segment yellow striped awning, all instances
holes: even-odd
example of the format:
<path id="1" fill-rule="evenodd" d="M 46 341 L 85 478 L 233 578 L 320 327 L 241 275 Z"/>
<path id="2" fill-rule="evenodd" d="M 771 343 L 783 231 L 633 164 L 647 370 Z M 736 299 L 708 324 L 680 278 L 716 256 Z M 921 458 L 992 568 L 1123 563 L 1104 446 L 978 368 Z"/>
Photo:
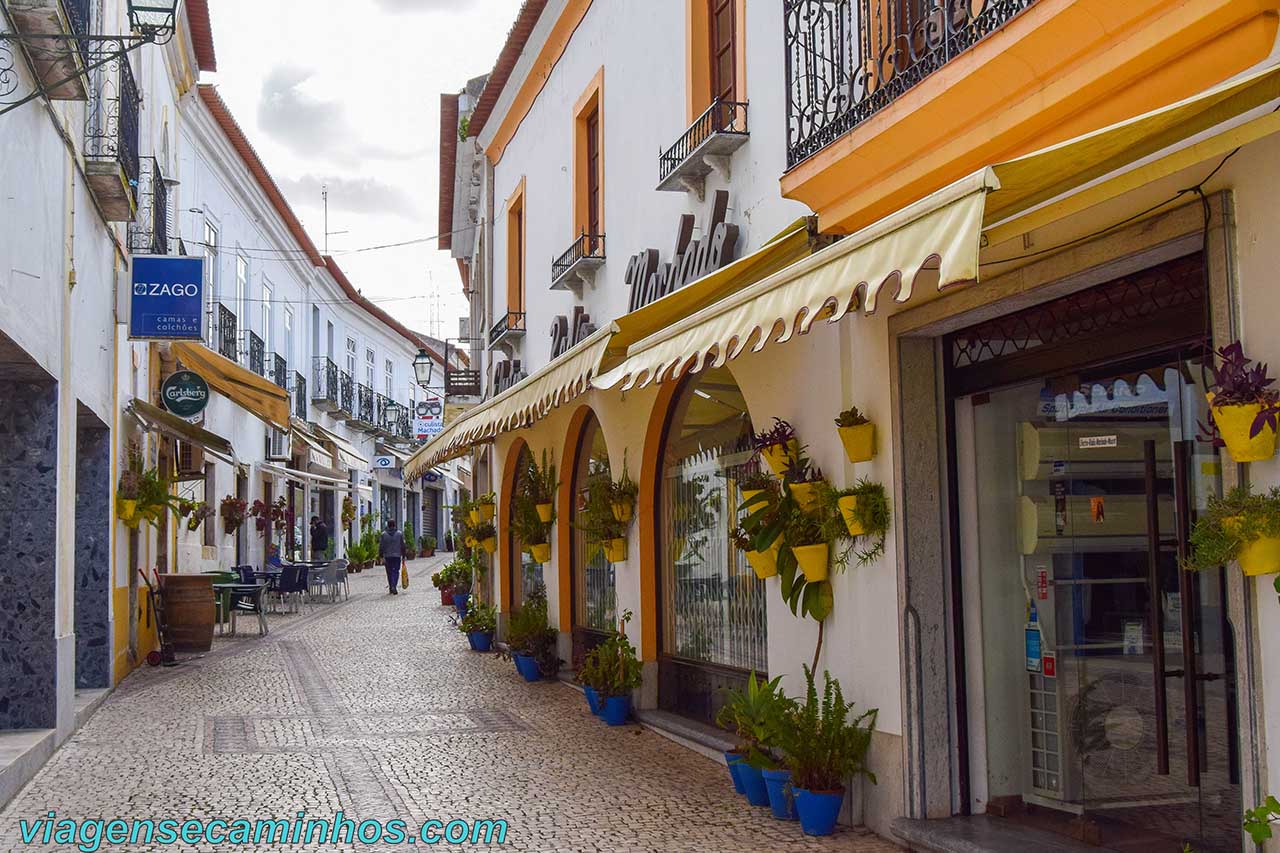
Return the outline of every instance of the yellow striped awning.
<path id="1" fill-rule="evenodd" d="M 290 409 L 288 392 L 274 383 L 200 344 L 185 342 L 173 342 L 172 348 L 175 355 L 186 367 L 200 375 L 216 390 L 244 409 L 283 431 L 290 430 Z"/>

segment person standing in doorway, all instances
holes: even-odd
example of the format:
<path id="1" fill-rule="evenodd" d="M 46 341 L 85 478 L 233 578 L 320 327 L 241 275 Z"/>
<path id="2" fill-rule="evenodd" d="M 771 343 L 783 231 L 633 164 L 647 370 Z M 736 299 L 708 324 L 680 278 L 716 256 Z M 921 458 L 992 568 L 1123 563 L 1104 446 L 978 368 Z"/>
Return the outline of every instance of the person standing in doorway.
<path id="1" fill-rule="evenodd" d="M 384 560 L 389 587 L 389 594 L 397 595 L 401 563 L 404 552 L 404 540 L 403 535 L 397 528 L 396 520 L 392 519 L 388 521 L 379 543 L 379 556 Z"/>
<path id="2" fill-rule="evenodd" d="M 311 536 L 312 554 L 313 558 L 321 558 L 326 556 L 329 548 L 329 533 L 327 525 L 317 516 L 313 516 L 311 523 Z"/>

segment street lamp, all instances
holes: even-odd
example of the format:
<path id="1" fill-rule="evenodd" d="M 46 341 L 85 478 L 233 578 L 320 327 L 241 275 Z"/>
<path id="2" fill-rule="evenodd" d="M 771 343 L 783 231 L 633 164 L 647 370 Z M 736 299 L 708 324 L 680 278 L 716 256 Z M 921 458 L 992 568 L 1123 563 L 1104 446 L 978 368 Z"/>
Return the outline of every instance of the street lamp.
<path id="1" fill-rule="evenodd" d="M 413 362 L 413 366 L 417 383 L 420 386 L 425 389 L 429 387 L 433 376 L 434 365 L 434 361 L 425 348 L 420 348 L 418 353 Z"/>
<path id="2" fill-rule="evenodd" d="M 153 34 L 173 31 L 175 27 L 175 19 L 178 0 L 128 0 L 128 11 L 130 23 L 135 31 L 146 34 Z"/>

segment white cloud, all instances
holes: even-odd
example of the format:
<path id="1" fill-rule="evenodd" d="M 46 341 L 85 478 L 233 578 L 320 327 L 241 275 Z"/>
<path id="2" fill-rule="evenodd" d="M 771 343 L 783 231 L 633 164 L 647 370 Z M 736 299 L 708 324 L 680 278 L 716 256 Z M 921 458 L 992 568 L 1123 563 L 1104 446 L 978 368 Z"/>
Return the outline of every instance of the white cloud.
<path id="1" fill-rule="evenodd" d="M 402 189 L 369 176 L 347 177 L 339 175 L 324 176 L 308 174 L 298 178 L 278 179 L 278 184 L 287 197 L 297 200 L 296 204 L 307 207 L 321 206 L 322 192 L 327 188 L 329 195 L 329 207 L 331 211 L 340 211 L 398 216 L 421 222 L 421 209 L 411 196 Z"/>

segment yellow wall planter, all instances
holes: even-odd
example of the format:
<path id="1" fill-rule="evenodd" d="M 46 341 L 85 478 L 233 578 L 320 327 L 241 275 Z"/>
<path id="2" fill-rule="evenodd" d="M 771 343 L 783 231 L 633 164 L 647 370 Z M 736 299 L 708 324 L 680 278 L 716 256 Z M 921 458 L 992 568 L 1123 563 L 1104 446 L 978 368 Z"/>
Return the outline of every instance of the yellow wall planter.
<path id="1" fill-rule="evenodd" d="M 820 543 L 812 545 L 792 547 L 793 553 L 806 580 L 813 582 L 824 580 L 828 577 L 829 549 L 828 543 Z"/>
<path id="2" fill-rule="evenodd" d="M 1280 572 L 1280 537 L 1264 536 L 1251 542 L 1242 548 L 1237 558 L 1243 572 L 1248 576 L 1261 576 Z"/>
<path id="3" fill-rule="evenodd" d="M 540 503 L 536 505 L 536 510 L 540 519 L 544 523 L 551 523 L 553 512 L 553 504 L 549 502 L 547 503 Z"/>
<path id="4" fill-rule="evenodd" d="M 137 513 L 138 500 L 122 499 L 117 499 L 117 516 L 121 521 L 129 522 L 133 520 Z"/>
<path id="5" fill-rule="evenodd" d="M 850 535 L 855 537 L 865 535 L 866 531 L 865 526 L 857 519 L 856 510 L 858 499 L 857 495 L 850 495 L 839 498 L 838 505 Z"/>
<path id="6" fill-rule="evenodd" d="M 633 505 L 629 502 L 616 502 L 611 504 L 613 515 L 618 522 L 625 523 L 630 522 L 633 516 Z"/>
<path id="7" fill-rule="evenodd" d="M 540 543 L 529 546 L 529 552 L 533 560 L 538 563 L 544 565 L 550 562 L 551 556 L 551 545 L 548 543 Z"/>
<path id="8" fill-rule="evenodd" d="M 872 422 L 850 427 L 838 426 L 838 431 L 850 462 L 855 463 L 869 461 L 874 457 L 875 449 L 875 426 Z"/>
<path id="9" fill-rule="evenodd" d="M 744 553 L 749 564 L 759 579 L 765 580 L 778 574 L 777 559 L 781 546 L 781 539 L 765 551 L 748 551 Z"/>
<path id="10" fill-rule="evenodd" d="M 784 444 L 771 445 L 762 449 L 760 453 L 776 476 L 782 476 L 790 466 L 791 462 L 797 458 L 799 451 L 799 444 L 797 439 L 792 439 Z"/>
<path id="11" fill-rule="evenodd" d="M 1243 462 L 1266 461 L 1276 454 L 1277 443 L 1276 431 L 1266 424 L 1258 434 L 1250 439 L 1250 434 L 1255 418 L 1262 409 L 1262 405 L 1254 403 L 1217 406 L 1210 405 L 1214 420 L 1232 458 L 1237 463 Z M 1209 400 L 1212 405 L 1213 395 L 1209 394 Z"/>
<path id="12" fill-rule="evenodd" d="M 477 509 L 471 509 L 468 513 L 470 521 L 473 525 L 477 525 L 481 523 L 481 512 Z"/>
<path id="13" fill-rule="evenodd" d="M 467 536 L 464 541 L 468 548 L 472 548 L 476 547 L 478 543 L 474 536 Z"/>
<path id="14" fill-rule="evenodd" d="M 789 484 L 790 491 L 803 511 L 812 512 L 820 506 L 820 500 L 817 488 L 819 483 L 813 482 Z"/>
<path id="15" fill-rule="evenodd" d="M 491 503 L 485 503 L 478 506 L 480 521 L 485 522 L 491 521 L 495 518 L 496 506 Z"/>
<path id="16" fill-rule="evenodd" d="M 495 537 L 490 537 L 483 540 L 479 544 L 487 554 L 492 554 L 496 552 L 497 543 Z"/>
<path id="17" fill-rule="evenodd" d="M 760 494 L 765 490 L 759 489 L 751 489 L 749 490 L 740 490 L 741 500 L 740 506 L 747 503 Z"/>
<path id="18" fill-rule="evenodd" d="M 627 561 L 628 549 L 627 539 L 623 538 L 609 540 L 605 545 L 605 551 L 606 559 L 611 563 L 621 563 Z"/>

